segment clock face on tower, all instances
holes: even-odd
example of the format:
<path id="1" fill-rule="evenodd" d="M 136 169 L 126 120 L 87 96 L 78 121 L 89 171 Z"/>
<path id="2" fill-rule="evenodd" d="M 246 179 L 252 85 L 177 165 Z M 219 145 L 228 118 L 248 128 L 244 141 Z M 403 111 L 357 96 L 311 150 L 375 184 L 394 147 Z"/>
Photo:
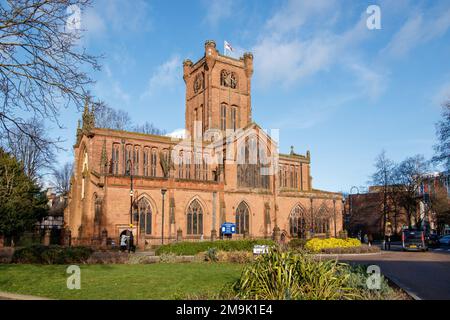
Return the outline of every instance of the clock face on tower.
<path id="1" fill-rule="evenodd" d="M 204 82 L 203 77 L 203 73 L 198 73 L 195 78 L 193 88 L 195 93 L 198 93 L 202 88 L 203 90 L 203 84 Z"/>

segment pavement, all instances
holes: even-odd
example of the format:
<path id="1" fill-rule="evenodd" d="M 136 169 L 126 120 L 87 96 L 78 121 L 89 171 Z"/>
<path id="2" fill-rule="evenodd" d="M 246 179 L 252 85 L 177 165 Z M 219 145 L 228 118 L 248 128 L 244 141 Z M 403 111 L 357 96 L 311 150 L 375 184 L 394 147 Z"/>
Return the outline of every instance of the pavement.
<path id="1" fill-rule="evenodd" d="M 450 248 L 446 247 L 443 248 L 431 249 L 427 252 L 403 252 L 400 244 L 393 244 L 390 251 L 382 251 L 381 254 L 354 256 L 356 255 L 348 256 L 342 255 L 337 258 L 341 261 L 352 263 L 375 265 L 379 266 L 383 274 L 408 293 L 413 298 L 419 300 L 450 300 Z"/>
<path id="2" fill-rule="evenodd" d="M 5 292 L 0 291 L 0 300 L 49 300 L 51 299 L 36 296 L 26 295 L 17 294 L 13 293 Z"/>

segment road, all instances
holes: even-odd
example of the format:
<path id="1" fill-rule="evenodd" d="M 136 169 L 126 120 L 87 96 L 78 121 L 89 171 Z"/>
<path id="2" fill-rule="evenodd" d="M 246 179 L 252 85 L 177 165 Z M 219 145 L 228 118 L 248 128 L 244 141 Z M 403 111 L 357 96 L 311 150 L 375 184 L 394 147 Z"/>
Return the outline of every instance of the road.
<path id="1" fill-rule="evenodd" d="M 448 248 L 436 249 L 431 249 L 427 252 L 402 252 L 400 245 L 393 245 L 390 251 L 384 251 L 380 254 L 360 256 L 341 256 L 339 260 L 347 262 L 353 262 L 378 265 L 381 269 L 381 273 L 391 279 L 415 298 L 427 300 L 450 300 L 450 251 Z"/>

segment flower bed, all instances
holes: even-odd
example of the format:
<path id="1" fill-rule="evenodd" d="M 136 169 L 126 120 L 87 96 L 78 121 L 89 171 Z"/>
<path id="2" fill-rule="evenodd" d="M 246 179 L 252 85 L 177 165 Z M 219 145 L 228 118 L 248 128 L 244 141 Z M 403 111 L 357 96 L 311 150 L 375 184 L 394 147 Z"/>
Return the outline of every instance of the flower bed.
<path id="1" fill-rule="evenodd" d="M 361 243 L 358 239 L 350 238 L 346 239 L 332 238 L 321 239 L 315 238 L 314 239 L 308 240 L 305 246 L 305 249 L 312 252 L 317 253 L 323 252 L 325 250 L 336 248 L 354 248 L 361 247 Z"/>

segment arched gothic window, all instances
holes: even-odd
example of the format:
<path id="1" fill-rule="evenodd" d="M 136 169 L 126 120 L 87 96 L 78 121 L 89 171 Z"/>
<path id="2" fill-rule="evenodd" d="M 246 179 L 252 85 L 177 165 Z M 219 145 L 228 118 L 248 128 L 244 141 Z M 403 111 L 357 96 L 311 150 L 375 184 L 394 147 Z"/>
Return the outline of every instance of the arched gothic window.
<path id="1" fill-rule="evenodd" d="M 157 149 L 155 148 L 152 149 L 151 160 L 151 175 L 152 177 L 156 177 L 157 158 Z"/>
<path id="2" fill-rule="evenodd" d="M 119 151 L 120 145 L 116 143 L 114 145 L 113 143 L 112 154 L 112 173 L 117 175 L 118 173 L 119 175 Z"/>
<path id="3" fill-rule="evenodd" d="M 139 175 L 139 161 L 140 150 L 139 146 L 135 146 L 134 148 L 133 157 L 133 174 L 135 175 Z"/>
<path id="4" fill-rule="evenodd" d="M 236 106 L 232 106 L 231 109 L 231 129 L 235 131 L 237 128 L 237 120 L 236 116 L 237 112 L 237 108 Z"/>
<path id="5" fill-rule="evenodd" d="M 314 220 L 313 229 L 315 233 L 326 233 L 330 231 L 330 226 L 329 221 L 330 223 L 330 218 L 329 213 L 326 206 L 322 206 L 318 211 L 316 217 L 314 217 Z"/>
<path id="6" fill-rule="evenodd" d="M 150 202 L 145 198 L 141 198 L 138 202 L 138 211 L 139 217 L 140 231 L 141 233 L 150 234 L 152 233 L 152 212 Z"/>
<path id="7" fill-rule="evenodd" d="M 267 159 L 268 153 L 263 143 L 256 137 L 251 137 L 238 142 L 238 156 L 237 176 L 238 186 L 242 187 L 259 188 L 270 189 L 269 177 L 266 170 L 269 166 Z"/>
<path id="8" fill-rule="evenodd" d="M 221 107 L 221 130 L 226 130 L 227 128 L 227 106 L 226 104 L 222 104 Z"/>
<path id="9" fill-rule="evenodd" d="M 305 235 L 306 227 L 305 213 L 303 208 L 299 204 L 292 209 L 290 216 L 290 233 L 292 237 L 296 237 L 303 238 Z"/>
<path id="10" fill-rule="evenodd" d="M 198 235 L 203 234 L 203 211 L 201 206 L 198 200 L 193 200 L 190 204 L 187 210 L 187 234 L 190 235 Z"/>
<path id="11" fill-rule="evenodd" d="M 246 231 L 249 232 L 249 220 L 250 216 L 249 213 L 249 209 L 246 203 L 244 201 L 239 204 L 239 205 L 236 210 L 236 233 L 239 234 L 244 234 Z"/>
<path id="12" fill-rule="evenodd" d="M 84 156 L 82 166 L 82 176 L 81 195 L 81 199 L 84 199 L 85 195 L 86 187 L 86 177 L 88 170 L 88 156 L 87 151 L 84 151 Z"/>

